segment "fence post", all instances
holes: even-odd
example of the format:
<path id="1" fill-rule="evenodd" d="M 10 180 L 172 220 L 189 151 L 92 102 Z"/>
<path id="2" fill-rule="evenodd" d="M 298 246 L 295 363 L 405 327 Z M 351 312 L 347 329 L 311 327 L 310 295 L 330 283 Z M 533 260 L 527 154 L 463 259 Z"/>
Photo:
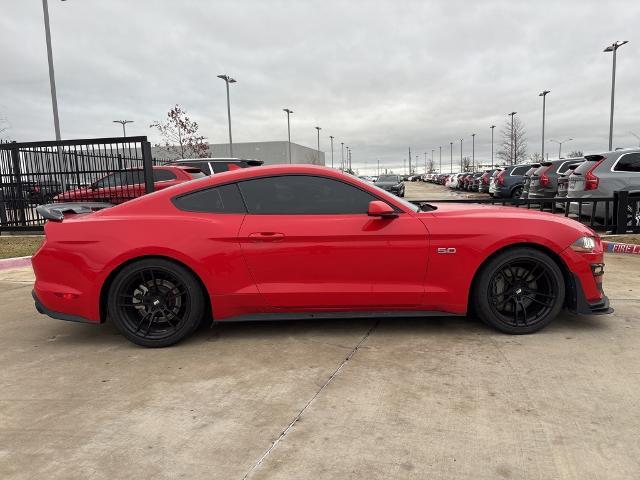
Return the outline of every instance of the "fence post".
<path id="1" fill-rule="evenodd" d="M 621 234 L 626 233 L 627 227 L 627 206 L 629 202 L 629 191 L 614 191 L 615 224 L 615 234 Z"/>
<path id="2" fill-rule="evenodd" d="M 151 152 L 151 147 L 150 142 L 146 141 L 141 141 L 141 147 L 143 159 L 143 169 L 145 180 L 145 193 L 152 193 L 154 190 L 153 167 L 153 160 Z"/>
<path id="3" fill-rule="evenodd" d="M 25 201 L 22 186 L 22 179 L 19 148 L 12 145 L 11 150 L 11 155 L 13 171 L 15 178 L 15 184 L 16 188 L 15 193 L 15 202 L 14 206 L 18 211 L 21 226 L 26 226 L 25 207 Z"/>
<path id="4" fill-rule="evenodd" d="M 2 162 L 4 155 L 5 151 L 0 150 L 0 231 L 2 230 L 2 226 L 8 226 L 7 210 L 5 198 L 4 194 L 3 179 L 4 172 L 3 174 L 2 167 L 3 163 Z"/>

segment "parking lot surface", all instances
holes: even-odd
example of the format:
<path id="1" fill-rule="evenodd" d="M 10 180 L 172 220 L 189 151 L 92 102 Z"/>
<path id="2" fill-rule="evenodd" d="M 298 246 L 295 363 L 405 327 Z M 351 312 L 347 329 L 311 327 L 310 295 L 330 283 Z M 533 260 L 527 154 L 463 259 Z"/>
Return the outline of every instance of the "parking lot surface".
<path id="1" fill-rule="evenodd" d="M 29 269 L 0 271 L 0 315 L 3 332 L 0 342 L 0 479 L 110 479 L 129 478 L 242 479 L 359 478 L 462 479 L 628 479 L 640 477 L 640 326 L 640 257 L 608 254 L 605 286 L 616 312 L 610 316 L 584 317 L 565 313 L 541 333 L 525 336 L 505 336 L 466 318 L 450 318 L 275 322 L 222 324 L 203 329 L 189 340 L 167 349 L 145 349 L 132 345 L 107 324 L 97 327 L 53 320 L 35 313 L 30 294 L 33 275 Z"/>

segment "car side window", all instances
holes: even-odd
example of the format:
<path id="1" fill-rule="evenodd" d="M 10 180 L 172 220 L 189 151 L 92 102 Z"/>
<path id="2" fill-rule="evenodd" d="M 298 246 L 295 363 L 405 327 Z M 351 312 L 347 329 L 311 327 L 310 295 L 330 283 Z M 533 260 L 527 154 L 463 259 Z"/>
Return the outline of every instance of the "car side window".
<path id="1" fill-rule="evenodd" d="M 174 204 L 178 209 L 191 212 L 214 213 L 246 213 L 246 209 L 241 195 L 238 188 L 237 184 L 229 184 L 201 190 L 179 196 L 173 199 Z"/>
<path id="2" fill-rule="evenodd" d="M 530 167 L 528 166 L 520 166 L 522 167 L 518 167 L 514 168 L 510 174 L 511 175 L 524 175 L 526 172 Z"/>
<path id="3" fill-rule="evenodd" d="M 168 181 L 177 179 L 177 177 L 174 172 L 173 172 L 169 170 L 164 170 L 154 169 L 153 171 L 153 175 L 154 181 L 158 182 L 159 181 Z"/>
<path id="4" fill-rule="evenodd" d="M 281 214 L 285 215 L 322 214 L 367 214 L 369 202 L 378 199 L 363 190 L 339 181 L 323 177 L 300 175 L 288 175 L 247 180 L 239 183 L 239 187 L 246 204 L 249 214 Z"/>
<path id="5" fill-rule="evenodd" d="M 640 153 L 631 153 L 622 155 L 614 167 L 614 171 L 631 172 L 640 172 Z"/>

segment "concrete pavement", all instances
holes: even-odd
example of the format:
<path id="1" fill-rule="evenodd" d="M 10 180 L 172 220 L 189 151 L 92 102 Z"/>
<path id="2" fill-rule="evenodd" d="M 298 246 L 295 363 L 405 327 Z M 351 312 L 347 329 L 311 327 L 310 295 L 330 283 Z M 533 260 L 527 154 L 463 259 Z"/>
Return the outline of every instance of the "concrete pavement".
<path id="1" fill-rule="evenodd" d="M 456 318 L 283 322 L 229 324 L 201 330 L 191 339 L 172 348 L 153 350 L 133 346 L 108 325 L 96 327 L 53 320 L 35 313 L 30 296 L 32 274 L 29 269 L 3 271 L 0 277 L 0 453 L 0 479 L 118 479 L 122 478 L 199 479 L 401 478 L 416 479 L 627 479 L 640 477 L 640 330 L 637 320 L 640 309 L 640 257 L 607 254 L 606 288 L 617 313 L 601 317 L 583 317 L 564 314 L 541 333 L 527 336 L 503 336 L 471 320 Z"/>

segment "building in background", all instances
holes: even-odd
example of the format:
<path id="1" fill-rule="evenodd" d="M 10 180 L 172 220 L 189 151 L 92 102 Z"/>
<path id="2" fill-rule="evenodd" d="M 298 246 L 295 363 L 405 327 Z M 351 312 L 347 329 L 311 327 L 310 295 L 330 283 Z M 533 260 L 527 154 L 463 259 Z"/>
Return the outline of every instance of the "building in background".
<path id="1" fill-rule="evenodd" d="M 273 141 L 269 142 L 259 142 L 233 143 L 234 158 L 255 159 L 262 160 L 265 165 L 276 164 L 284 164 L 289 163 L 288 156 L 288 141 Z M 325 153 L 321 151 L 300 145 L 295 143 L 291 143 L 291 163 L 296 164 L 306 164 L 325 165 Z M 210 144 L 208 156 L 214 158 L 229 158 L 229 143 L 224 144 Z M 173 160 L 178 158 L 174 152 L 168 152 L 166 148 L 156 146 L 152 148 L 152 156 L 159 160 Z"/>

